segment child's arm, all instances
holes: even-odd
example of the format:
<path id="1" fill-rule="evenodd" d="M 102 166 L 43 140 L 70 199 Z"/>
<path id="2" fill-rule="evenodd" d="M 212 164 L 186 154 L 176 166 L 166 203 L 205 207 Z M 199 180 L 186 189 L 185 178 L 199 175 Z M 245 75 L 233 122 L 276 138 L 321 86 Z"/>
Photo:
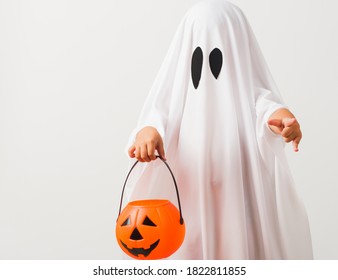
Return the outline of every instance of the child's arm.
<path id="1" fill-rule="evenodd" d="M 293 141 L 294 152 L 298 152 L 298 146 L 300 142 L 302 137 L 302 133 L 300 127 L 300 126 L 294 115 L 288 110 L 283 108 L 278 110 L 271 115 L 268 121 L 268 124 L 271 130 L 275 132 L 277 134 L 281 135 L 286 143 Z"/>
<path id="2" fill-rule="evenodd" d="M 137 133 L 135 141 L 133 145 L 129 148 L 128 153 L 131 158 L 135 158 L 141 162 L 149 162 L 156 159 L 155 150 L 156 150 L 161 158 L 165 160 L 165 155 L 162 138 L 158 132 L 155 128 L 150 126 L 146 126 Z"/>

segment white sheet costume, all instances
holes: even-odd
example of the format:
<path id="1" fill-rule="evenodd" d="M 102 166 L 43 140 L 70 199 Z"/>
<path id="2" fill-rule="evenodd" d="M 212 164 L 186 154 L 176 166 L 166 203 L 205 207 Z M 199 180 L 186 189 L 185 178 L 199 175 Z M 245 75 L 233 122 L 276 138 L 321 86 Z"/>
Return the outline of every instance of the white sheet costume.
<path id="1" fill-rule="evenodd" d="M 200 1 L 188 11 L 180 25 L 142 111 L 137 128 L 132 134 L 130 140 L 130 146 L 136 134 L 143 126 L 154 126 L 163 137 L 167 160 L 174 172 L 179 186 L 184 220 L 186 225 L 186 235 L 183 245 L 171 258 L 180 259 L 312 259 L 311 237 L 306 212 L 295 190 L 284 152 L 284 144 L 282 138 L 274 134 L 267 125 L 268 118 L 276 110 L 285 106 L 283 103 L 253 34 L 245 17 L 239 8 L 224 0 Z M 134 200 L 148 198 L 169 198 L 173 203 L 177 202 L 172 180 L 166 168 L 159 159 L 154 162 L 138 164 L 128 185 L 129 199 Z"/>

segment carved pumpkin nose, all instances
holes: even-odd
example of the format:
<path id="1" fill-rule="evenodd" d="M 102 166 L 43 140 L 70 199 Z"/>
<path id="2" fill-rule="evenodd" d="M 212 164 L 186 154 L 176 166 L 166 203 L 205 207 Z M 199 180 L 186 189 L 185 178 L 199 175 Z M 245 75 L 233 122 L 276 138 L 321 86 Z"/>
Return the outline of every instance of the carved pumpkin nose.
<path id="1" fill-rule="evenodd" d="M 132 233 L 130 237 L 131 240 L 142 240 L 143 238 L 141 234 L 140 233 L 137 228 L 135 228 Z"/>

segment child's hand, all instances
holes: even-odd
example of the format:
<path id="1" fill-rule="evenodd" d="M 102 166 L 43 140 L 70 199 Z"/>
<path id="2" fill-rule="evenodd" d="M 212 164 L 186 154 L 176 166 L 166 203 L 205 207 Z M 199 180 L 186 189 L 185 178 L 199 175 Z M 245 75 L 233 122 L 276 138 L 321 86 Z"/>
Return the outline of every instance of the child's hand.
<path id="1" fill-rule="evenodd" d="M 269 123 L 271 129 L 276 133 L 281 135 L 286 143 L 293 141 L 294 152 L 298 152 L 299 151 L 298 146 L 302 137 L 302 135 L 298 121 L 294 117 L 292 118 L 288 118 L 276 119 L 272 118 L 268 121 L 268 125 Z"/>
<path id="2" fill-rule="evenodd" d="M 138 132 L 136 136 L 136 139 L 133 145 L 129 148 L 128 153 L 131 158 L 135 158 L 141 162 L 149 162 L 156 159 L 155 150 L 156 150 L 161 158 L 165 160 L 165 154 L 163 146 L 163 142 L 161 137 L 157 130 L 153 127 L 147 126 L 149 127 L 145 127 Z"/>

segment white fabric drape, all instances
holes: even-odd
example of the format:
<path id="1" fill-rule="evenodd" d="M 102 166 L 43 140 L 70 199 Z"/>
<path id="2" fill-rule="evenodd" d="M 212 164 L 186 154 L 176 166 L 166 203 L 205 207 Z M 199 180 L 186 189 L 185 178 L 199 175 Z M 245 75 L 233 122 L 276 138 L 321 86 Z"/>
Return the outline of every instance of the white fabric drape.
<path id="1" fill-rule="evenodd" d="M 222 0 L 200 1 L 188 11 L 180 25 L 157 77 L 143 108 L 137 127 L 130 137 L 130 146 L 135 136 L 135 133 L 144 126 L 154 126 L 163 137 L 168 164 L 172 167 L 179 186 L 182 206 L 186 227 L 186 236 L 183 245 L 171 258 L 176 259 L 312 259 L 311 239 L 306 211 L 298 197 L 288 166 L 284 152 L 284 144 L 281 138 L 273 133 L 267 125 L 268 117 L 277 109 L 285 107 L 249 25 L 240 9 L 227 1 Z M 169 198 L 173 203 L 177 201 L 171 178 L 162 162 L 158 160 L 151 163 L 138 164 L 128 185 L 129 199 L 134 200 L 148 198 Z M 197 90 L 193 85 L 191 74 L 192 55 L 197 46 L 203 50 L 203 62 L 201 78 Z M 221 71 L 217 79 L 212 74 L 209 63 L 209 55 L 215 47 L 222 51 L 223 61 Z"/>

